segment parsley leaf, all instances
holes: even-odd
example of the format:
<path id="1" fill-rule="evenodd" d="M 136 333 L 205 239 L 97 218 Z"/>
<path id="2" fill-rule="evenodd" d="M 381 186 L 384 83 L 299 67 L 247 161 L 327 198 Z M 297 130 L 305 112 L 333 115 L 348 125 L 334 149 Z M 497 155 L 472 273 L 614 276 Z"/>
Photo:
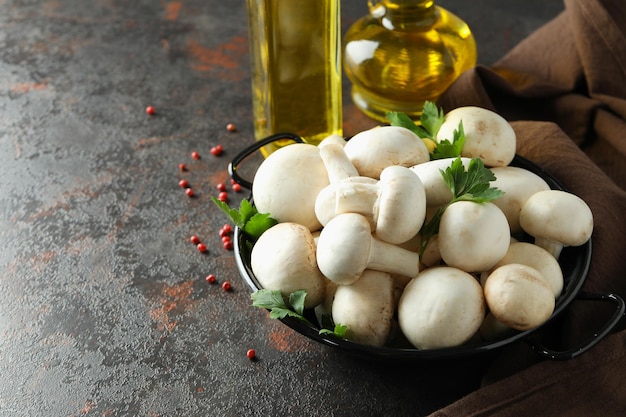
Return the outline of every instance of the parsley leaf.
<path id="1" fill-rule="evenodd" d="M 431 159 L 442 159 L 460 156 L 463 146 L 465 142 L 465 136 L 462 121 L 459 124 L 458 129 L 454 130 L 453 135 L 452 141 L 444 139 L 439 142 L 431 155 Z"/>
<path id="2" fill-rule="evenodd" d="M 420 120 L 421 124 L 424 128 L 429 134 L 428 138 L 435 139 L 440 128 L 444 121 L 444 113 L 443 109 L 439 108 L 432 102 L 426 101 L 424 104 L 423 109 Z"/>
<path id="3" fill-rule="evenodd" d="M 489 183 L 496 180 L 496 178 L 492 171 L 485 166 L 480 158 L 471 158 L 466 171 L 460 157 L 457 157 L 446 170 L 440 170 L 443 180 L 451 191 L 453 196 L 450 202 L 439 208 L 430 220 L 424 225 L 420 231 L 422 242 L 420 253 L 420 258 L 433 235 L 438 234 L 441 218 L 446 208 L 455 202 L 460 201 L 469 201 L 479 203 L 484 203 L 492 201 L 502 196 L 504 192 L 494 187 L 491 187 Z"/>
<path id="4" fill-rule="evenodd" d="M 428 138 L 434 140 L 440 128 L 444 121 L 444 116 L 443 109 L 439 109 L 435 104 L 427 100 L 424 104 L 419 125 L 414 122 L 408 115 L 402 112 L 388 112 L 386 115 L 392 126 L 397 126 L 404 127 L 414 132 L 422 139 Z"/>
<path id="5" fill-rule="evenodd" d="M 232 222 L 251 238 L 256 240 L 268 229 L 277 224 L 277 221 L 268 214 L 264 213 L 259 213 L 255 207 L 246 199 L 241 200 L 239 209 L 232 208 L 227 204 L 212 196 L 211 200 L 230 218 Z"/>
<path id="6" fill-rule="evenodd" d="M 347 328 L 345 325 L 337 324 L 333 327 L 332 331 L 331 329 L 324 328 L 320 329 L 320 334 L 324 334 L 333 335 L 340 338 L 346 338 Z"/>
<path id="7" fill-rule="evenodd" d="M 289 316 L 298 319 L 311 326 L 315 327 L 304 315 L 304 302 L 307 294 L 305 290 L 297 290 L 289 295 L 289 300 L 287 303 L 280 290 L 261 289 L 250 294 L 254 307 L 270 310 L 270 318 L 275 319 L 282 319 Z M 345 338 L 346 330 L 346 326 L 339 325 L 332 323 L 332 319 L 328 318 L 329 320 L 325 325 L 325 327 L 319 330 L 319 334 L 333 335 L 341 338 Z"/>
<path id="8" fill-rule="evenodd" d="M 406 128 L 410 130 L 415 133 L 418 137 L 423 138 L 430 138 L 429 134 L 423 127 L 416 124 L 407 114 L 400 112 L 387 112 L 386 115 L 392 126 L 397 126 Z"/>
<path id="9" fill-rule="evenodd" d="M 401 112 L 389 112 L 386 114 L 392 126 L 399 126 L 404 127 L 412 131 L 422 139 L 431 139 L 436 145 L 430 156 L 431 160 L 448 158 L 460 156 L 465 140 L 465 135 L 462 122 L 460 122 L 458 128 L 454 130 L 452 139 L 445 138 L 437 142 L 436 138 L 442 125 L 445 121 L 445 117 L 443 109 L 437 107 L 435 103 L 428 101 L 424 103 L 419 125 L 414 122 L 409 116 Z"/>

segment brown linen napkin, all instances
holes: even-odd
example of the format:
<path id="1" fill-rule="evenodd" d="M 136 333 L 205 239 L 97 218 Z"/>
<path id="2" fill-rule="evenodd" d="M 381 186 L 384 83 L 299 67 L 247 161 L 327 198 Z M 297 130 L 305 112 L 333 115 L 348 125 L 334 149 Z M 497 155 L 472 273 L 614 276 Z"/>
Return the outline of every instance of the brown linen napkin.
<path id="1" fill-rule="evenodd" d="M 492 67 L 478 67 L 464 74 L 446 93 L 438 103 L 447 110 L 464 105 L 476 105 L 492 109 L 511 121 L 518 136 L 518 153 L 538 164 L 559 179 L 568 190 L 584 199 L 593 210 L 595 225 L 592 240 L 592 264 L 583 288 L 587 292 L 615 293 L 626 299 L 626 3 L 622 0 L 565 0 L 565 11 L 526 39 Z M 541 360 L 521 344 L 505 348 L 488 370 L 481 389 L 434 413 L 430 417 L 491 416 L 626 416 L 626 332 L 622 323 L 616 332 L 582 355 L 567 361 Z M 577 301 L 568 308 L 557 338 L 567 347 L 598 329 L 598 323 L 603 317 L 599 303 Z"/>

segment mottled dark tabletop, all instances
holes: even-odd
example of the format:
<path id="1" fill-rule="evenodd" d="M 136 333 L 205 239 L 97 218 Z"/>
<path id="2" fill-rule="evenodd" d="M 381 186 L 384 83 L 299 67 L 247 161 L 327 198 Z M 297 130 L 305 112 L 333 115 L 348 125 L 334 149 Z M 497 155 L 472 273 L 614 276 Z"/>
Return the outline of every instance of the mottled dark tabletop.
<path id="1" fill-rule="evenodd" d="M 418 416 L 430 413 L 478 387 L 485 359 L 475 358 L 440 363 L 410 364 L 377 363 L 352 357 L 306 339 L 251 305 L 250 292 L 236 270 L 234 253 L 222 247 L 218 232 L 227 220 L 210 201 L 220 183 L 228 183 L 227 163 L 239 150 L 253 142 L 246 14 L 244 0 L 0 0 L 0 416 L 261 416 L 278 415 L 329 416 Z M 464 18 L 475 32 L 481 64 L 490 64 L 564 8 L 559 0 L 442 0 L 438 3 Z M 375 124 L 355 110 L 344 87 L 344 132 L 348 135 Z M 366 12 L 366 0 L 342 1 L 343 29 Z M 209 248 L 201 254 L 188 239 L 195 233 Z M 197 194 L 189 199 L 178 184 L 186 178 Z M 232 205 L 248 195 L 228 190 Z M 225 151 L 216 158 L 209 150 L 219 144 Z M 248 360 L 246 350 L 255 348 L 257 360 Z M 204 281 L 208 274 L 215 274 L 216 284 Z M 155 115 L 146 114 L 146 106 L 155 106 Z M 231 290 L 225 292 L 220 284 L 229 281 Z M 228 123 L 236 124 L 236 132 L 225 129 Z M 179 163 L 188 165 L 181 173 Z"/>

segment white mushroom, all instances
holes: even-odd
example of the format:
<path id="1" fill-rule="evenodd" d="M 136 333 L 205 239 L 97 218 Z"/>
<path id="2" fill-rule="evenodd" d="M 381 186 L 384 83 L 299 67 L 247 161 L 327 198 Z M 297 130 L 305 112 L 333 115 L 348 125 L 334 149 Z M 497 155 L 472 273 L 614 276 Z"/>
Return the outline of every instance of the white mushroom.
<path id="1" fill-rule="evenodd" d="M 446 204 L 451 200 L 453 196 L 449 187 L 444 180 L 441 171 L 449 167 L 456 158 L 445 158 L 443 159 L 438 159 L 426 162 L 410 167 L 410 169 L 418 175 L 423 184 L 426 196 L 427 205 L 430 207 L 437 207 Z M 466 170 L 471 160 L 470 158 L 460 158 Z"/>
<path id="2" fill-rule="evenodd" d="M 515 156 L 516 146 L 516 135 L 510 124 L 500 115 L 487 109 L 473 106 L 455 108 L 445 115 L 445 120 L 437 134 L 437 143 L 445 139 L 452 140 L 454 131 L 458 129 L 460 123 L 462 120 L 465 140 L 461 155 L 470 158 L 477 157 L 481 159 L 486 166 L 492 167 L 509 165 Z"/>
<path id="3" fill-rule="evenodd" d="M 339 144 L 330 142 L 322 146 L 318 146 L 320 155 L 328 173 L 330 184 L 334 183 L 346 178 L 359 176 L 359 174 L 357 170 L 351 162 L 346 153 L 343 146 Z"/>
<path id="4" fill-rule="evenodd" d="M 535 173 L 520 167 L 508 166 L 504 167 L 494 167 L 491 170 L 497 179 L 491 183 L 491 186 L 499 189 L 505 193 L 499 198 L 492 202 L 501 209 L 507 218 L 513 235 L 522 231 L 519 222 L 519 218 L 522 207 L 528 198 L 537 192 L 551 189 L 546 181 Z"/>
<path id="5" fill-rule="evenodd" d="M 581 198 L 573 194 L 559 190 L 548 190 L 535 193 L 526 201 L 520 213 L 520 224 L 523 230 L 535 238 L 535 244 L 542 247 L 552 254 L 555 258 L 559 258 L 562 248 L 566 246 L 581 246 L 589 240 L 593 231 L 593 216 L 590 208 Z"/>
<path id="6" fill-rule="evenodd" d="M 490 273 L 497 268 L 503 265 L 515 263 L 529 266 L 537 270 L 548 283 L 552 289 L 555 298 L 561 294 L 564 284 L 564 280 L 562 270 L 557 260 L 546 250 L 534 244 L 526 242 L 515 242 L 510 244 L 506 254 L 492 269 L 481 274 L 481 281 L 484 283 Z"/>
<path id="7" fill-rule="evenodd" d="M 360 176 L 346 178 L 340 181 L 333 182 L 321 190 L 318 194 L 315 204 L 315 213 L 320 223 L 324 226 L 334 217 L 338 214 L 351 212 L 361 214 L 367 218 L 374 230 L 376 225 L 373 216 L 373 208 L 379 196 L 379 191 L 378 180 L 372 178 Z"/>
<path id="8" fill-rule="evenodd" d="M 418 176 L 408 168 L 400 166 L 389 166 L 382 171 L 379 181 L 375 184 L 369 184 L 354 178 L 369 178 L 367 177 L 350 177 L 348 181 L 333 182 L 319 193 L 315 203 L 316 214 L 321 223 L 325 226 L 335 215 L 343 213 L 360 213 L 370 220 L 370 225 L 377 238 L 383 241 L 396 244 L 403 243 L 414 237 L 419 231 L 424 221 L 426 210 L 426 200 L 423 186 Z"/>
<path id="9" fill-rule="evenodd" d="M 416 276 L 419 271 L 419 254 L 379 240 L 374 238 L 368 221 L 364 216 L 354 213 L 344 213 L 336 216 L 321 230 L 317 245 L 317 261 L 320 271 L 329 279 L 340 284 L 348 285 L 359 279 L 365 269 L 369 269 L 412 277 Z"/>
<path id="10" fill-rule="evenodd" d="M 383 169 L 389 166 L 396 165 L 408 167 L 428 161 L 430 157 L 428 150 L 421 139 L 409 129 L 397 126 L 379 126 L 356 134 L 347 142 L 344 148 L 346 153 L 360 175 L 366 176 L 378 179 Z"/>
<path id="11" fill-rule="evenodd" d="M 313 235 L 305 226 L 295 223 L 287 222 L 277 224 L 263 233 L 252 248 L 251 257 L 251 268 L 256 278 L 263 288 L 274 290 L 280 290 L 285 297 L 298 290 L 305 290 L 307 294 L 305 301 L 305 307 L 310 308 L 320 304 L 324 299 L 327 280 L 318 269 L 316 261 L 316 246 Z"/>
<path id="12" fill-rule="evenodd" d="M 479 272 L 489 269 L 494 265 L 505 255 L 510 243 L 510 229 L 506 218 L 500 209 L 492 203 L 481 203 L 466 201 L 459 201 L 448 206 L 441 217 L 438 240 L 441 257 L 446 264 L 469 272 Z"/>
<path id="13" fill-rule="evenodd" d="M 508 264 L 495 269 L 488 277 L 484 286 L 485 297 L 489 310 L 498 321 L 507 326 L 517 330 L 526 331 L 537 327 L 546 322 L 554 311 L 555 301 L 552 288 L 537 270 L 528 266 L 520 264 Z"/>
<path id="14" fill-rule="evenodd" d="M 322 140 L 317 146 L 320 148 L 332 143 L 337 144 L 343 147 L 346 143 L 346 140 L 341 136 L 337 134 L 331 134 Z"/>
<path id="15" fill-rule="evenodd" d="M 483 320 L 485 313 L 485 305 L 482 289 L 475 278 L 468 273 L 455 268 L 443 266 L 431 268 L 423 271 L 407 285 L 400 299 L 398 307 L 398 321 L 403 333 L 412 345 L 420 349 L 427 349 L 457 346 L 466 342 L 477 332 Z"/>
<path id="16" fill-rule="evenodd" d="M 351 285 L 341 285 L 337 287 L 332 307 L 332 315 L 334 323 L 346 326 L 347 330 L 346 335 L 348 339 L 357 343 L 374 346 L 383 346 L 388 338 L 395 309 L 393 281 L 389 273 L 370 270 L 365 270 L 359 279 Z"/>
<path id="17" fill-rule="evenodd" d="M 270 154 L 260 165 L 256 172 L 253 183 L 252 193 L 257 210 L 261 213 L 268 213 L 279 222 L 294 222 L 304 225 L 312 231 L 322 228 L 315 214 L 315 200 L 319 191 L 329 184 L 328 175 L 317 147 L 309 144 L 296 143 L 282 147 Z"/>

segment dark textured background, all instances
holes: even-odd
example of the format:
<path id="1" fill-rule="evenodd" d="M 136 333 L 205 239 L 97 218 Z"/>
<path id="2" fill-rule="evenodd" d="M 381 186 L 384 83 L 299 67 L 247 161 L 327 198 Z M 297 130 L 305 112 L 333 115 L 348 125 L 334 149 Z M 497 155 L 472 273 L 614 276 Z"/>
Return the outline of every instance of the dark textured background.
<path id="1" fill-rule="evenodd" d="M 218 183 L 228 180 L 227 163 L 240 149 L 252 142 L 252 132 L 245 5 L 244 0 L 0 0 L 0 416 L 258 416 L 299 414 L 308 416 L 423 415 L 475 388 L 484 364 L 477 359 L 411 366 L 369 363 L 315 344 L 250 306 L 249 292 L 236 270 L 233 253 L 221 248 L 217 232 L 227 219 L 208 201 Z M 491 64 L 536 28 L 559 13 L 564 6 L 557 0 L 442 0 L 438 3 L 467 20 L 477 36 L 480 63 Z M 345 93 L 345 134 L 351 134 L 372 123 L 355 110 Z M 342 1 L 343 29 L 366 12 L 366 0 Z M 230 293 L 203 281 L 209 272 L 234 285 Z M 188 241 L 190 234 L 198 234 L 210 248 L 202 255 Z M 198 196 L 188 199 L 177 183 L 182 178 L 189 179 Z M 208 153 L 218 143 L 226 150 L 219 159 Z M 258 361 L 245 358 L 249 347 L 257 350 Z M 154 104 L 158 113 L 150 118 L 143 109 Z M 234 122 L 239 130 L 231 134 L 224 126 Z M 246 195 L 230 193 L 233 205 Z M 196 149 L 203 157 L 196 162 L 189 155 Z M 189 170 L 181 174 L 176 166 L 187 162 Z"/>

